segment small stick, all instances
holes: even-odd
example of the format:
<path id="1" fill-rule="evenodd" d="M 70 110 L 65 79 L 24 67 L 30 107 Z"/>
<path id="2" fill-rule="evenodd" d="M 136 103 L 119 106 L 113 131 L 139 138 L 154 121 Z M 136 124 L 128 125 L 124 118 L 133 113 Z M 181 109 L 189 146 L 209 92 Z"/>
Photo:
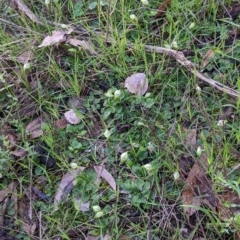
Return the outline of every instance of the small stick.
<path id="1" fill-rule="evenodd" d="M 145 45 L 144 48 L 146 52 L 154 52 L 162 54 L 165 54 L 173 58 L 183 66 L 190 72 L 196 76 L 196 77 L 205 82 L 209 84 L 215 88 L 232 96 L 238 98 L 240 95 L 240 94 L 238 91 L 228 87 L 206 76 L 200 72 L 196 69 L 197 66 L 186 58 L 185 57 L 182 52 L 171 49 L 167 49 L 165 48 L 148 45 Z"/>

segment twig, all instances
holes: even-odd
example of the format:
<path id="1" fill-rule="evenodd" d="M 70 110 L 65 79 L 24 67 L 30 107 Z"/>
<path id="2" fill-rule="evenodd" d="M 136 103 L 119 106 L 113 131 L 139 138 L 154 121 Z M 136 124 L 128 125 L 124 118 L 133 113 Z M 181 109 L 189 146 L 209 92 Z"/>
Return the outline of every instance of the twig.
<path id="1" fill-rule="evenodd" d="M 21 26 L 14 24 L 14 23 L 1 18 L 0 17 L 0 22 L 7 23 L 5 24 L 11 25 L 16 28 L 21 29 L 25 31 L 26 31 L 26 30 L 34 33 L 38 33 L 39 35 L 39 33 L 30 29 L 27 29 Z"/>
<path id="2" fill-rule="evenodd" d="M 185 57 L 182 52 L 170 49 L 162 48 L 163 47 L 158 47 L 147 45 L 145 45 L 144 48 L 146 52 L 154 52 L 162 54 L 165 54 L 173 58 L 179 63 L 183 66 L 190 72 L 196 76 L 196 77 L 205 82 L 209 84 L 215 88 L 232 96 L 238 98 L 240 95 L 240 93 L 239 92 L 220 83 L 206 76 L 197 70 L 197 66 L 186 58 Z"/>

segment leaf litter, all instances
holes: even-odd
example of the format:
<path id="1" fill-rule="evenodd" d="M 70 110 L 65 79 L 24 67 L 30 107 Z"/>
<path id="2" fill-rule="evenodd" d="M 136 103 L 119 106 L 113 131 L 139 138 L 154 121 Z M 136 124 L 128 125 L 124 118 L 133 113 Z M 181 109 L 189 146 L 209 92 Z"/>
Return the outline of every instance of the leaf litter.
<path id="1" fill-rule="evenodd" d="M 203 203 L 207 204 L 211 210 L 216 211 L 217 202 L 215 194 L 213 191 L 211 182 L 208 178 L 206 174 L 208 167 L 207 159 L 207 155 L 204 151 L 199 158 L 195 162 L 193 166 L 189 172 L 187 178 L 186 178 L 184 187 L 182 192 L 182 196 L 183 210 L 189 222 L 190 215 L 191 217 L 198 209 L 201 205 Z M 185 139 L 187 147 L 192 151 L 196 146 L 196 129 L 190 129 Z M 185 173 L 185 168 L 184 171 Z"/>
<path id="2" fill-rule="evenodd" d="M 190 193 L 190 197 L 189 204 L 196 204 L 196 206 L 204 202 L 207 199 L 201 198 L 201 194 L 210 196 L 209 191 L 211 192 L 208 187 L 205 186 L 212 183 L 208 181 L 205 167 L 202 163 L 206 162 L 206 156 L 204 153 L 201 158 L 198 160 L 198 164 L 195 163 L 192 168 L 189 172 L 186 181 L 187 184 L 185 186 L 187 190 L 189 187 Z M 133 83 L 129 82 L 125 83 L 125 87 L 132 93 L 139 95 L 144 95 L 148 89 L 144 90 L 144 87 L 147 84 L 138 83 Z M 79 48 L 81 48 L 80 44 L 77 39 L 72 39 L 72 43 L 68 37 L 66 33 L 65 36 L 62 36 L 62 41 L 60 36 L 60 40 L 54 39 L 50 39 L 50 42 L 48 46 L 54 45 L 63 42 L 70 44 Z M 114 180 L 109 180 L 109 184 L 113 189 L 116 188 L 116 182 L 114 187 L 114 184 L 113 184 Z M 164 10 L 165 12 L 168 6 L 167 3 L 169 3 L 172 1 L 164 1 Z M 66 125 L 65 119 L 60 125 L 63 129 Z M 226 199 L 234 198 L 229 193 L 228 197 L 225 196 Z M 102 172 L 102 165 L 99 171 L 99 177 Z M 191 143 L 190 146 L 195 146 L 191 148 L 194 149 L 196 144 Z M 71 189 L 71 185 L 70 188 L 66 187 L 66 193 Z M 108 175 L 105 175 L 104 179 L 108 182 L 106 179 L 109 179 L 109 177 L 105 177 Z M 197 197 L 202 200 L 199 203 Z M 65 197 L 65 193 L 61 195 Z M 194 173 L 197 173 L 195 177 Z M 210 209 L 212 206 L 210 203 Z M 195 188 L 199 187 L 199 189 Z M 30 14 L 25 14 L 28 15 Z M 47 44 L 49 43 L 44 43 Z M 57 124 L 56 125 L 58 128 Z M 100 166 L 95 166 L 98 167 Z M 200 239 L 202 238 L 197 238 Z"/>
<path id="3" fill-rule="evenodd" d="M 79 167 L 79 168 L 74 170 L 70 170 L 65 174 L 63 176 L 60 183 L 54 198 L 54 209 L 55 211 L 58 210 L 58 205 L 62 200 L 66 200 L 66 198 L 74 186 L 73 181 L 74 183 L 75 178 L 83 171 L 84 171 L 85 167 Z"/>

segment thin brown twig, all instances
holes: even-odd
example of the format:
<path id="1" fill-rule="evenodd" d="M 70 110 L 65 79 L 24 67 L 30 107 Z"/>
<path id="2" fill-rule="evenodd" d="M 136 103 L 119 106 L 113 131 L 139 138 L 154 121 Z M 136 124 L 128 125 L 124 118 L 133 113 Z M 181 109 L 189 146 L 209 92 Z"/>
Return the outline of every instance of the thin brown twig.
<path id="1" fill-rule="evenodd" d="M 153 46 L 149 45 L 145 45 L 144 48 L 146 52 L 154 52 L 162 54 L 165 54 L 173 58 L 179 63 L 183 66 L 190 72 L 193 74 L 199 79 L 209 84 L 215 88 L 236 98 L 237 96 L 237 99 L 240 95 L 240 93 L 238 91 L 228 87 L 206 76 L 199 71 L 197 69 L 197 65 L 190 61 L 186 58 L 185 57 L 181 51 L 177 51 L 172 49 L 168 49 L 160 47 Z"/>

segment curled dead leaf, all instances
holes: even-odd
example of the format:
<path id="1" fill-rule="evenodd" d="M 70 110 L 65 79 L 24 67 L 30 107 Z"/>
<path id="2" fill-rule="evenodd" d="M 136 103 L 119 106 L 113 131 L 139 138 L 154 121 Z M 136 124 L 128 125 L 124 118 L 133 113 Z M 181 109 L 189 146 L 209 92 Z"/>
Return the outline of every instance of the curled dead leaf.
<path id="1" fill-rule="evenodd" d="M 69 35 L 73 30 L 74 29 L 70 29 L 67 31 L 53 31 L 51 36 L 47 35 L 49 36 L 45 37 L 41 44 L 37 47 L 39 48 L 43 48 L 41 47 L 49 46 L 64 42 L 67 40 L 67 35 Z"/>

